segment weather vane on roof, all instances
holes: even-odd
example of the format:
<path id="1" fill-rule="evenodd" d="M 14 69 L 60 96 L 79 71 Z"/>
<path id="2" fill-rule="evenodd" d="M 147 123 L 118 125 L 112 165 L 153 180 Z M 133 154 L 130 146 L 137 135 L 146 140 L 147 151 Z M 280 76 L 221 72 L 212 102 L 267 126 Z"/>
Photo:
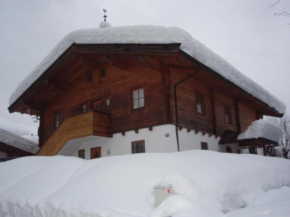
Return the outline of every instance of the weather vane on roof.
<path id="1" fill-rule="evenodd" d="M 103 15 L 104 19 L 104 22 L 106 22 L 107 15 L 106 14 L 107 10 L 105 9 L 103 9 L 104 13 L 104 17 Z"/>

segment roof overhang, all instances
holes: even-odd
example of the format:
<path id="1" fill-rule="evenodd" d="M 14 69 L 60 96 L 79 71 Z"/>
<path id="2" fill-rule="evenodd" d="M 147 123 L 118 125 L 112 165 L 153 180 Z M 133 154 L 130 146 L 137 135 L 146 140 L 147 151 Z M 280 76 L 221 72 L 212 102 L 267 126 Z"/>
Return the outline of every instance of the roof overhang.
<path id="1" fill-rule="evenodd" d="M 25 113 L 33 115 L 37 115 L 45 106 L 45 104 L 38 103 L 29 99 L 31 95 L 35 94 L 39 90 L 50 89 L 48 90 L 59 89 L 59 82 L 54 78 L 58 77 L 61 68 L 65 68 L 67 63 L 76 66 L 72 68 L 76 68 L 88 64 L 96 64 L 89 61 L 85 58 L 80 58 L 85 54 L 99 54 L 101 58 L 106 59 L 108 55 L 112 54 L 123 55 L 147 55 L 158 56 L 162 57 L 167 56 L 177 55 L 180 49 L 180 43 L 164 44 L 78 44 L 74 43 L 52 64 L 50 66 L 39 78 L 35 80 L 29 88 L 24 91 L 22 95 L 10 105 L 8 109 L 10 113 L 16 112 Z"/>
<path id="2" fill-rule="evenodd" d="M 227 94 L 231 94 L 236 97 L 234 98 L 239 98 L 241 102 L 245 102 L 248 104 L 249 101 L 253 103 L 257 109 L 258 110 L 262 111 L 262 114 L 272 116 L 281 117 L 285 114 L 277 111 L 275 108 L 271 107 L 267 104 L 261 100 L 251 94 L 224 77 L 220 74 L 202 63 L 197 60 L 182 50 L 178 51 L 188 58 L 197 63 L 201 65 L 205 70 L 203 70 L 203 74 L 199 73 L 200 74 L 194 77 L 196 78 L 201 77 L 201 80 L 212 80 L 211 85 L 211 86 L 216 88 L 222 91 L 223 93 L 222 89 L 228 87 L 232 87 L 232 91 L 226 91 Z M 229 85 L 224 85 L 223 87 L 219 88 L 216 87 L 217 82 L 215 81 L 224 81 L 222 82 Z M 206 75 L 207 72 L 209 72 L 207 76 Z"/>

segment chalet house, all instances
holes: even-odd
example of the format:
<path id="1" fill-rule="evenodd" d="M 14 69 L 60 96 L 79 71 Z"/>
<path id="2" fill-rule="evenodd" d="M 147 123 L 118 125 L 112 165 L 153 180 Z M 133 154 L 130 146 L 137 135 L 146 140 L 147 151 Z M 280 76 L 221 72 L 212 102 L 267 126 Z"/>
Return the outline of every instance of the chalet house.
<path id="1" fill-rule="evenodd" d="M 136 153 L 169 152 L 196 149 L 206 149 L 218 151 L 238 152 L 243 148 L 253 149 L 277 143 L 271 139 L 259 138 L 248 139 L 246 143 L 238 141 L 237 136 L 246 130 L 251 123 L 265 115 L 281 117 L 286 109 L 284 104 L 195 39 L 185 31 L 175 27 L 139 26 L 112 27 L 106 22 L 102 22 L 99 28 L 74 31 L 65 37 L 17 88 L 11 97 L 9 111 L 39 116 L 40 120 L 39 133 L 39 151 L 37 155 L 60 155 L 77 156 L 88 159 L 100 157 Z"/>

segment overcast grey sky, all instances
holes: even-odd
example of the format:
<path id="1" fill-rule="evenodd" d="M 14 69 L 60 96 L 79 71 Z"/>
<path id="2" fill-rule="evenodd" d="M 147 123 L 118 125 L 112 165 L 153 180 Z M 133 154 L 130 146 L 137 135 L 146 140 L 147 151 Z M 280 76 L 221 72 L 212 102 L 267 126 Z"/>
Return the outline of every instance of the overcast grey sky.
<path id="1" fill-rule="evenodd" d="M 290 82 L 290 25 L 288 28 L 286 22 L 290 22 L 290 18 L 274 16 L 274 12 L 281 12 L 285 8 L 290 10 L 290 0 L 282 0 L 273 8 L 266 8 L 277 0 L 177 0 L 108 0 L 104 1 L 94 0 L 87 0 L 83 1 L 73 0 L 0 0 L 0 124 L 10 122 L 24 126 L 31 131 L 36 132 L 37 126 L 28 115 L 10 114 L 7 109 L 9 96 L 26 75 L 38 64 L 63 37 L 73 30 L 87 28 L 96 28 L 103 19 L 103 8 L 107 8 L 108 20 L 112 26 L 118 26 L 147 24 L 151 25 L 176 26 L 188 31 L 192 36 L 221 56 L 246 75 L 261 85 L 286 104 L 290 108 L 289 86 Z"/>

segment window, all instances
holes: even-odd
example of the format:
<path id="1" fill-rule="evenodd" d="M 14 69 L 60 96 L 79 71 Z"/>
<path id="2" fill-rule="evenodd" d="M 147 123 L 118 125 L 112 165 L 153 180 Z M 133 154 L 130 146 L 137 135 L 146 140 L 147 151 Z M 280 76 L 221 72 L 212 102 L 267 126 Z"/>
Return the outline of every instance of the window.
<path id="1" fill-rule="evenodd" d="M 62 122 L 62 112 L 60 111 L 56 112 L 55 113 L 55 128 L 58 128 Z"/>
<path id="2" fill-rule="evenodd" d="M 229 107 L 225 106 L 225 121 L 226 123 L 231 124 L 232 123 L 231 114 L 231 109 Z"/>
<path id="3" fill-rule="evenodd" d="M 138 153 L 145 153 L 145 141 L 143 140 L 139 140 L 141 141 L 133 141 L 132 144 L 132 152 L 133 154 Z"/>
<path id="4" fill-rule="evenodd" d="M 100 71 L 100 78 L 102 78 L 106 76 L 106 68 L 101 68 Z"/>
<path id="5" fill-rule="evenodd" d="M 85 151 L 86 150 L 82 149 L 78 151 L 78 157 L 84 159 L 85 159 Z"/>
<path id="6" fill-rule="evenodd" d="M 101 158 L 101 147 L 93 147 L 95 148 L 91 148 L 91 159 L 100 158 Z"/>
<path id="7" fill-rule="evenodd" d="M 87 110 L 87 104 L 83 103 L 85 104 L 81 104 L 80 108 L 81 112 L 86 112 Z"/>
<path id="8" fill-rule="evenodd" d="M 100 100 L 94 100 L 96 101 L 92 101 L 91 104 L 91 109 L 94 111 L 102 111 L 102 101 Z"/>
<path id="9" fill-rule="evenodd" d="M 232 149 L 228 146 L 226 146 L 226 152 L 228 153 L 232 153 Z"/>
<path id="10" fill-rule="evenodd" d="M 201 94 L 197 93 L 196 98 L 196 108 L 198 113 L 201 114 L 205 114 L 204 103 L 204 98 Z"/>
<path id="11" fill-rule="evenodd" d="M 92 73 L 88 73 L 87 76 L 87 81 L 88 83 L 93 81 L 93 77 Z"/>
<path id="12" fill-rule="evenodd" d="M 133 109 L 136 109 L 145 107 L 145 101 L 144 92 L 144 88 L 138 88 L 140 89 L 136 89 L 132 91 L 133 99 Z"/>
<path id="13" fill-rule="evenodd" d="M 201 150 L 208 150 L 208 143 L 204 142 L 201 142 Z"/>

